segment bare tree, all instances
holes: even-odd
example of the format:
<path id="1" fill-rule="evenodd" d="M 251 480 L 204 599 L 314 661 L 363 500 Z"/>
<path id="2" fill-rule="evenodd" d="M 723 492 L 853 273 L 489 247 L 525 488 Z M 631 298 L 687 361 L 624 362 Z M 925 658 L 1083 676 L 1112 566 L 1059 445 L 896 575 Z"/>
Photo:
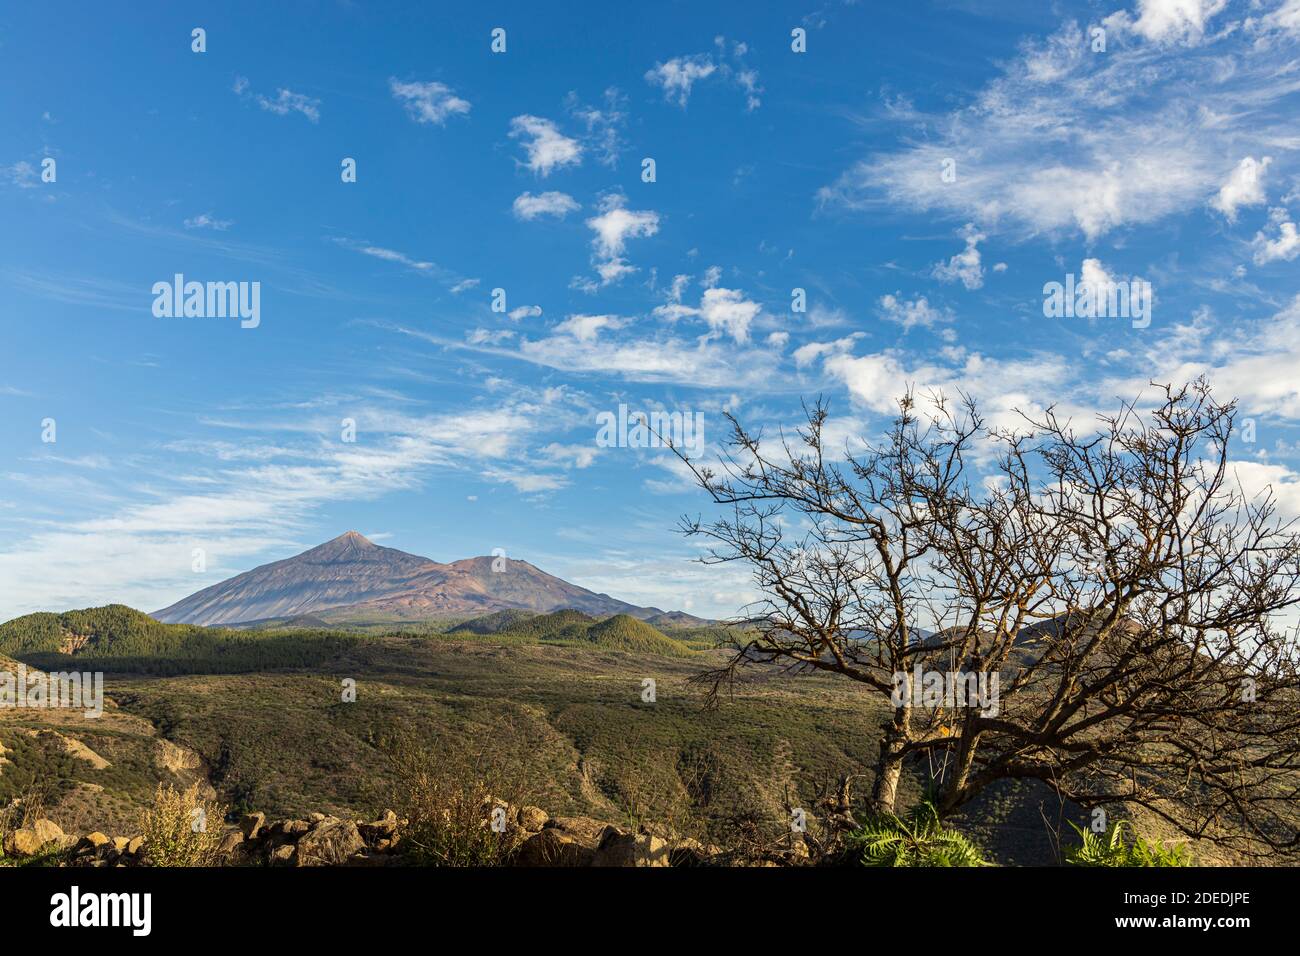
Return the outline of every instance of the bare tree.
<path id="1" fill-rule="evenodd" d="M 709 540 L 703 561 L 748 563 L 764 599 L 747 617 L 752 629 L 725 666 L 704 676 L 712 700 L 745 666 L 777 666 L 842 674 L 888 699 L 870 803 L 875 812 L 893 811 L 905 762 L 920 759 L 934 768 L 941 812 L 953 811 L 997 780 L 1034 779 L 1086 808 L 1121 801 L 1147 808 L 1185 833 L 1250 851 L 1296 849 L 1297 786 L 1300 776 L 1300 687 L 1295 638 L 1279 628 L 1276 618 L 1300 600 L 1300 539 L 1268 491 L 1249 497 L 1231 472 L 1228 448 L 1236 406 L 1217 404 L 1203 381 L 1178 389 L 1164 385 L 1153 409 L 1130 403 L 1078 433 L 1052 409 L 1014 429 L 985 427 L 973 401 L 928 397 L 924 411 L 909 392 L 885 438 L 854 453 L 825 447 L 826 405 L 806 409 L 808 425 L 769 444 L 731 417 L 732 434 L 718 470 L 683 457 L 701 485 L 729 515 L 683 520 L 684 533 Z M 918 693 L 920 684 L 943 691 L 934 698 Z"/>

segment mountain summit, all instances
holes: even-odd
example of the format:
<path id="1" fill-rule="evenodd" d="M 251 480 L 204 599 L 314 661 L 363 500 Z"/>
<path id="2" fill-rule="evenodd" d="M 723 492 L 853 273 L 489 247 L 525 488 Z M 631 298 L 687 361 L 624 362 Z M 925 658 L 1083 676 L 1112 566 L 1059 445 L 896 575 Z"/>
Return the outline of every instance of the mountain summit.
<path id="1" fill-rule="evenodd" d="M 358 532 L 350 531 L 294 557 L 263 565 L 206 588 L 151 615 L 161 622 L 209 625 L 226 625 L 345 610 L 350 618 L 379 621 L 414 620 L 516 609 L 544 612 L 570 607 L 594 615 L 626 614 L 646 620 L 665 613 L 659 609 L 640 607 L 582 588 L 548 574 L 523 560 L 476 557 L 445 564 L 373 543 Z"/>

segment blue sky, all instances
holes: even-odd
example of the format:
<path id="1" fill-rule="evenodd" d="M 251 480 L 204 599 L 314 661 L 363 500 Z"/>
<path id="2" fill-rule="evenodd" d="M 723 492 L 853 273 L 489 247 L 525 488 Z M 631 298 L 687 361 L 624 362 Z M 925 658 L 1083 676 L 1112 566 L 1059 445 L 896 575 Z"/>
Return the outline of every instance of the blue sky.
<path id="1" fill-rule="evenodd" d="M 535 5 L 255 4 L 6 5 L 0 17 L 0 616 L 118 601 L 153 610 L 225 577 L 356 528 L 379 542 L 444 561 L 502 550 L 578 583 L 632 601 L 722 616 L 754 596 L 741 568 L 699 566 L 675 519 L 706 507 L 666 450 L 599 447 L 596 416 L 619 408 L 701 412 L 709 449 L 724 437 L 724 410 L 769 429 L 797 422 L 800 397 L 826 396 L 839 441 L 877 434 L 904 388 L 968 390 L 995 423 L 1054 403 L 1085 421 L 1155 380 L 1184 381 L 1203 372 L 1256 423 L 1256 439 L 1233 450 L 1239 479 L 1253 489 L 1271 485 L 1288 514 L 1300 513 L 1299 411 L 1300 0 L 825 3 L 576 5 L 561 14 Z M 1150 321 L 1043 316 L 1044 285 L 1071 274 L 1092 282 L 1144 280 L 1153 292 Z M 152 287 L 179 272 L 194 281 L 260 282 L 260 321 L 154 316 Z M 340 181 L 344 157 L 357 160 L 357 182 Z M 807 311 L 792 312 L 792 289 L 806 289 Z M 191 51 L 193 28 L 206 30 L 206 52 Z M 495 27 L 506 29 L 506 52 L 490 50 Z M 492 311 L 492 289 L 505 289 L 506 313 Z M 806 31 L 806 53 L 791 50 L 794 29 Z M 342 420 L 356 421 L 356 442 L 342 441 Z M 656 182 L 642 181 L 644 158 L 654 158 Z"/>

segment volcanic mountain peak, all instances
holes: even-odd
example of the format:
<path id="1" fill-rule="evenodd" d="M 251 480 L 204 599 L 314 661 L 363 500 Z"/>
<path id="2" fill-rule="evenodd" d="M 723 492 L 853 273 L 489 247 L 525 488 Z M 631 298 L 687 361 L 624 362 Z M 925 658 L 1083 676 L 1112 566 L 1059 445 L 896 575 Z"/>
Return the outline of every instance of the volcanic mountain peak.
<path id="1" fill-rule="evenodd" d="M 548 612 L 568 607 L 599 615 L 628 614 L 642 619 L 663 613 L 657 608 L 642 608 L 572 584 L 544 572 L 524 560 L 480 556 L 445 564 L 373 543 L 356 531 L 350 531 L 293 557 L 260 566 L 202 590 L 152 615 L 162 622 L 206 625 L 235 624 L 342 610 L 376 620 L 415 620 L 462 614 L 480 614 L 509 609 Z"/>

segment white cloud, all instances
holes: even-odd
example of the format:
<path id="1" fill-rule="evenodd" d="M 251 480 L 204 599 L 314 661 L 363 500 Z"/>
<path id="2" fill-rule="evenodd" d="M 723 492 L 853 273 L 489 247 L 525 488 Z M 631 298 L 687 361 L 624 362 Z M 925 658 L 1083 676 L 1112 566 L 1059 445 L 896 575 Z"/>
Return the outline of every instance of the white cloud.
<path id="1" fill-rule="evenodd" d="M 1270 26 L 1287 31 L 1300 33 L 1300 0 L 1286 0 L 1281 6 L 1267 16 L 1266 21 Z"/>
<path id="2" fill-rule="evenodd" d="M 547 191 L 537 195 L 525 191 L 514 200 L 512 209 L 515 217 L 521 220 L 530 221 L 542 216 L 551 216 L 562 219 L 570 212 L 576 211 L 581 208 L 573 197 L 565 193 L 557 191 Z"/>
<path id="3" fill-rule="evenodd" d="M 436 263 L 415 259 L 402 252 L 382 247 L 361 243 L 363 244 L 352 244 L 348 246 L 365 255 L 390 262 L 398 263 L 420 272 L 427 272 L 437 268 Z"/>
<path id="4" fill-rule="evenodd" d="M 1264 231 L 1258 232 L 1253 240 L 1254 252 L 1254 260 L 1257 265 L 1263 265 L 1275 261 L 1290 261 L 1300 255 L 1300 235 L 1294 222 L 1286 219 L 1286 210 L 1274 208 L 1271 212 L 1271 224 L 1277 228 L 1277 237 L 1269 240 Z"/>
<path id="5" fill-rule="evenodd" d="M 0 548 L 0 618 L 36 610 L 64 609 L 121 602 L 147 610 L 162 607 L 195 590 L 248 567 L 259 556 L 282 557 L 314 542 L 300 537 L 304 529 L 313 529 L 329 503 L 369 500 L 394 490 L 417 488 L 431 468 L 466 469 L 513 485 L 554 483 L 554 476 L 538 475 L 531 480 L 512 474 L 508 464 L 527 457 L 524 441 L 555 417 L 551 411 L 525 403 L 508 403 L 501 406 L 463 409 L 441 415 L 415 418 L 368 408 L 355 413 L 361 431 L 370 436 L 364 446 L 306 441 L 285 460 L 202 469 L 186 475 L 161 462 L 145 470 L 151 496 L 143 503 L 107 503 L 101 495 L 91 500 L 95 511 L 87 517 L 70 518 Z M 198 576 L 190 569 L 195 546 L 207 551 L 208 574 Z M 311 433 L 310 423 L 294 422 L 289 427 Z"/>
<path id="6" fill-rule="evenodd" d="M 182 223 L 186 229 L 210 228 L 219 231 L 224 231 L 233 225 L 233 221 L 216 219 L 210 212 L 185 219 Z"/>
<path id="7" fill-rule="evenodd" d="M 831 342 L 816 342 L 808 343 L 798 348 L 792 353 L 797 367 L 803 368 L 822 357 L 851 351 L 855 342 L 865 333 L 856 333 Z"/>
<path id="8" fill-rule="evenodd" d="M 695 83 L 712 75 L 717 67 L 706 53 L 697 55 L 676 57 L 656 65 L 645 73 L 645 78 L 650 84 L 663 88 L 665 100 L 675 100 L 680 107 L 686 107 L 692 88 Z"/>
<path id="9" fill-rule="evenodd" d="M 1293 44 L 1256 45 L 1245 28 L 1205 35 L 1197 44 L 1145 42 L 1130 30 L 1112 39 L 1105 53 L 1092 53 L 1082 28 L 1070 21 L 1044 43 L 1030 43 L 960 109 L 937 113 L 885 110 L 886 118 L 908 123 L 903 146 L 870 153 L 817 194 L 821 205 L 872 211 L 897 207 L 947 215 L 977 224 L 985 233 L 1012 232 L 1020 238 L 1081 233 L 1090 241 L 1119 228 L 1150 223 L 1203 206 L 1223 188 L 1226 163 L 1248 156 L 1274 155 L 1295 148 Z M 1145 28 L 1159 36 L 1197 19 L 1158 16 L 1155 6 L 1144 6 Z M 955 178 L 942 175 L 955 164 Z"/>
<path id="10" fill-rule="evenodd" d="M 601 278 L 601 285 L 610 285 L 636 269 L 625 261 L 623 255 L 628 239 L 654 236 L 659 230 L 659 214 L 650 210 L 630 210 L 626 208 L 626 198 L 620 194 L 611 194 L 603 199 L 599 206 L 600 214 L 586 220 L 586 225 L 596 234 L 592 240 L 594 265 Z"/>
<path id="11" fill-rule="evenodd" d="M 599 448 L 594 445 L 581 445 L 552 443 L 540 449 L 540 455 L 554 463 L 579 469 L 584 469 L 592 465 L 599 453 Z"/>
<path id="12" fill-rule="evenodd" d="M 277 97 L 273 100 L 259 94 L 255 98 L 261 108 L 277 115 L 287 115 L 292 112 L 297 112 L 303 114 L 311 123 L 318 123 L 320 118 L 320 100 L 282 88 L 277 90 Z"/>
<path id="13" fill-rule="evenodd" d="M 403 82 L 390 76 L 390 89 L 395 99 L 401 102 L 409 116 L 418 123 L 444 125 L 448 118 L 455 115 L 464 115 L 470 112 L 471 104 L 453 93 L 451 88 L 441 82 Z"/>
<path id="14" fill-rule="evenodd" d="M 521 139 L 527 156 L 525 165 L 536 174 L 546 178 L 554 169 L 581 164 L 582 146 L 578 141 L 562 134 L 553 121 L 532 115 L 521 115 L 512 119 L 509 134 L 512 138 Z"/>
<path id="15" fill-rule="evenodd" d="M 968 224 L 958 233 L 965 238 L 966 245 L 965 249 L 951 257 L 946 263 L 935 264 L 932 274 L 935 278 L 947 282 L 960 281 L 969 291 L 982 288 L 984 275 L 978 243 L 987 237 L 972 225 Z"/>
<path id="16" fill-rule="evenodd" d="M 715 76 L 724 79 L 741 90 L 745 97 L 747 113 L 756 109 L 762 104 L 759 95 L 763 91 L 757 70 L 747 65 L 745 58 L 748 52 L 748 44 L 741 42 L 730 43 L 730 61 L 728 61 L 728 42 L 725 37 L 717 36 L 714 40 L 718 59 L 709 54 L 698 54 L 675 57 L 665 62 L 656 63 L 644 76 L 647 82 L 662 89 L 666 100 L 676 102 L 680 107 L 685 108 L 695 84 Z"/>
<path id="17" fill-rule="evenodd" d="M 38 178 L 34 166 L 26 161 L 20 161 L 8 167 L 0 167 L 0 174 L 9 180 L 10 184 L 22 189 L 35 188 L 38 184 Z"/>
<path id="18" fill-rule="evenodd" d="M 626 325 L 625 321 L 614 315 L 594 315 L 579 314 L 570 316 L 555 326 L 556 333 L 571 335 L 581 343 L 590 343 L 595 341 L 600 331 L 607 329 L 616 329 Z"/>
<path id="19" fill-rule="evenodd" d="M 514 331 L 509 329 L 491 330 L 479 327 L 469 331 L 466 337 L 468 342 L 473 345 L 490 344 L 499 344 L 510 339 L 515 335 Z"/>
<path id="20" fill-rule="evenodd" d="M 745 298 L 741 291 L 718 287 L 704 290 L 699 313 L 714 334 L 728 334 L 737 342 L 748 341 L 750 325 L 761 310 L 759 304 Z"/>
<path id="21" fill-rule="evenodd" d="M 1107 26 L 1122 29 L 1130 29 L 1147 40 L 1156 43 L 1168 43 L 1178 41 L 1193 43 L 1200 41 L 1210 20 L 1225 8 L 1227 0 L 1138 0 L 1138 16 L 1135 21 L 1126 11 L 1115 14 L 1105 20 Z"/>
<path id="22" fill-rule="evenodd" d="M 617 88 L 609 87 L 604 91 L 604 107 L 597 107 L 581 103 L 576 93 L 571 91 L 566 98 L 565 105 L 571 115 L 586 127 L 584 140 L 590 149 L 596 154 L 598 162 L 611 167 L 616 166 L 619 154 L 625 147 L 622 131 L 626 123 L 625 98 Z"/>
<path id="23" fill-rule="evenodd" d="M 878 301 L 879 313 L 886 320 L 903 326 L 905 332 L 917 326 L 932 327 L 940 323 L 950 321 L 952 317 L 948 310 L 942 310 L 931 305 L 925 296 L 920 296 L 910 302 L 897 293 L 883 295 Z"/>
<path id="24" fill-rule="evenodd" d="M 1260 162 L 1251 157 L 1244 157 L 1230 174 L 1215 198 L 1211 200 L 1211 206 L 1223 213 L 1229 222 L 1235 222 L 1238 208 L 1245 206 L 1254 206 L 1261 205 L 1267 200 L 1263 184 L 1264 173 L 1272 161 L 1272 157 L 1266 156 Z"/>
<path id="25" fill-rule="evenodd" d="M 509 311 L 508 318 L 513 321 L 519 321 L 525 318 L 541 316 L 543 313 L 542 307 L 535 305 L 519 306 Z"/>
<path id="26" fill-rule="evenodd" d="M 686 318 L 700 318 L 708 325 L 710 338 L 727 335 L 739 343 L 748 342 L 751 324 L 762 312 L 760 304 L 747 298 L 742 291 L 721 287 L 713 284 L 721 273 L 719 269 L 716 275 L 706 275 L 706 280 L 711 280 L 703 292 L 698 307 L 672 301 L 655 309 L 653 314 L 671 323 Z M 678 291 L 676 282 L 673 291 Z"/>

